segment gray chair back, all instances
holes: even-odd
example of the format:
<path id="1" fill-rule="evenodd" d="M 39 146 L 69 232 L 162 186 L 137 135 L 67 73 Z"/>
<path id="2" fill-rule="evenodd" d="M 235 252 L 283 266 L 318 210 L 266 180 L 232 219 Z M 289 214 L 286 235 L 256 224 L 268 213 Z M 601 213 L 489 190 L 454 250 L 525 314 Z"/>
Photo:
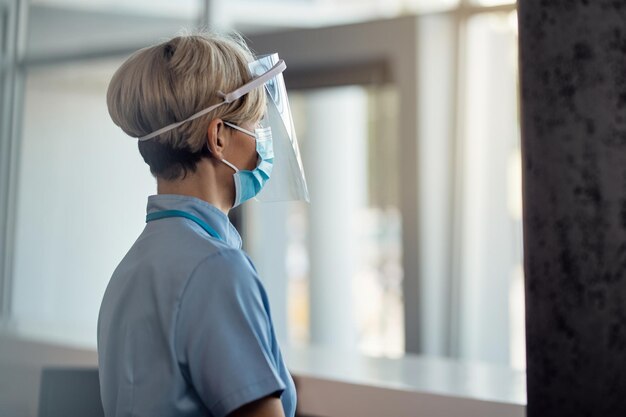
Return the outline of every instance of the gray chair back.
<path id="1" fill-rule="evenodd" d="M 40 387 L 39 406 L 39 417 L 104 417 L 100 394 L 100 386 L 97 368 L 44 368 L 42 372 Z"/>

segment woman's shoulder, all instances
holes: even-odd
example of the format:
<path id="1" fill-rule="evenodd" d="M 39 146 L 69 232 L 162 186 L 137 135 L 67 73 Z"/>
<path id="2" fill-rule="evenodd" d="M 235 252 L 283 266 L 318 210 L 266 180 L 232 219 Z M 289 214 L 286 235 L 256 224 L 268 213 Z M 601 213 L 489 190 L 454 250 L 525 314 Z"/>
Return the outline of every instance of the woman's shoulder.
<path id="1" fill-rule="evenodd" d="M 234 317 L 243 312 L 245 317 L 252 317 L 258 315 L 265 317 L 268 312 L 268 298 L 264 287 L 258 276 L 250 259 L 242 249 L 227 248 L 208 256 L 201 262 L 197 266 L 190 275 L 180 300 L 183 309 L 196 313 L 207 309 L 213 312 L 207 316 L 223 317 L 229 315 Z"/>
<path id="2" fill-rule="evenodd" d="M 256 290 L 263 285 L 258 278 L 257 271 L 250 257 L 241 249 L 223 246 L 206 255 L 198 264 L 191 274 L 189 278 L 191 282 L 195 282 L 197 286 L 203 286 L 218 287 L 223 291 L 228 289 L 233 290 L 242 290 L 249 289 Z"/>

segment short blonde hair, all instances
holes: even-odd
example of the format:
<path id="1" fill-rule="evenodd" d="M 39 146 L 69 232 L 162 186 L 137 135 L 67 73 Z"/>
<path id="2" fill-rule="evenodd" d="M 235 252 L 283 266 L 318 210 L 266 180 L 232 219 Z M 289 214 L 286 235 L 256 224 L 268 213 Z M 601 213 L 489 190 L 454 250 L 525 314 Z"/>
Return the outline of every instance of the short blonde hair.
<path id="1" fill-rule="evenodd" d="M 144 136 L 167 125 L 180 121 L 205 108 L 222 101 L 217 92 L 229 93 L 252 79 L 248 64 L 254 58 L 240 35 L 203 32 L 178 36 L 160 44 L 142 49 L 132 54 L 113 75 L 107 91 L 107 104 L 109 113 L 114 123 L 132 137 Z M 238 124 L 259 121 L 265 109 L 265 95 L 262 88 L 258 88 L 232 103 L 223 105 L 205 115 L 139 144 L 139 149 L 154 175 L 172 179 L 186 173 L 187 169 L 194 171 L 200 154 L 206 156 L 207 134 L 209 121 L 219 118 Z M 196 159 L 189 165 L 176 160 L 181 158 Z M 172 155 L 162 155 L 169 150 Z M 195 158 L 190 154 L 197 154 Z"/>

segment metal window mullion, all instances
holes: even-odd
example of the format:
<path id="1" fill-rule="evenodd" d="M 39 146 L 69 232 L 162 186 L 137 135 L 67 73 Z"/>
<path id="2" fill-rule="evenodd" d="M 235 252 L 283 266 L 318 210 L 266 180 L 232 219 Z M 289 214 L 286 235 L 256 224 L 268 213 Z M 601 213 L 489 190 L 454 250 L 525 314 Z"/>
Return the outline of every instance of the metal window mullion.
<path id="1" fill-rule="evenodd" d="M 8 21 L 7 35 L 10 39 L 6 40 L 7 50 L 4 59 L 5 66 L 2 70 L 3 94 L 1 98 L 2 104 L 0 138 L 0 164 L 1 168 L 0 183 L 0 243 L 1 247 L 0 256 L 0 323 L 5 324 L 9 323 L 12 318 L 13 260 L 15 242 L 15 228 L 18 173 L 19 150 L 24 88 L 24 70 L 19 63 L 25 52 L 25 48 L 27 13 L 28 2 L 24 0 L 10 0 L 3 3 L 10 9 Z"/>
<path id="2" fill-rule="evenodd" d="M 7 259 L 9 258 L 10 246 L 10 240 L 7 231 L 9 220 L 7 216 L 8 210 L 11 157 L 10 122 L 12 104 L 13 78 L 15 67 L 14 26 L 16 22 L 15 13 L 16 1 L 5 0 L 0 3 L 0 12 L 2 20 L 2 29 L 0 34 L 1 52 L 0 82 L 2 83 L 0 90 L 2 94 L 0 98 L 0 318 L 3 322 L 8 318 L 10 310 L 10 294 L 9 277 L 6 272 Z"/>
<path id="3" fill-rule="evenodd" d="M 0 35 L 1 50 L 0 87 L 1 94 L 0 99 L 0 321 L 4 321 L 8 318 L 10 301 L 9 280 L 5 272 L 6 260 L 8 256 L 9 244 L 6 231 L 8 223 L 7 210 L 9 179 L 10 155 L 9 125 L 8 121 L 10 115 L 12 88 L 12 75 L 14 67 L 12 26 L 15 22 L 14 13 L 15 1 L 0 1 L 0 12 L 2 19 L 2 29 Z"/>

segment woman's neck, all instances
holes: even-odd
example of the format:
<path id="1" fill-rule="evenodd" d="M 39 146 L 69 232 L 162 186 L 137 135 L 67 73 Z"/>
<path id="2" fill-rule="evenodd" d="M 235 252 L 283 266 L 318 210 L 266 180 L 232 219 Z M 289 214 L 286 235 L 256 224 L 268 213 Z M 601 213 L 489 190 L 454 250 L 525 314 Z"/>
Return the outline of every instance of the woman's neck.
<path id="1" fill-rule="evenodd" d="M 184 179 L 167 180 L 157 177 L 157 194 L 173 194 L 190 196 L 198 198 L 212 204 L 227 215 L 232 206 L 234 199 L 234 188 L 232 184 L 224 184 L 224 181 L 218 181 L 216 167 L 208 161 L 204 160 L 198 164 L 196 172 L 188 172 Z"/>

